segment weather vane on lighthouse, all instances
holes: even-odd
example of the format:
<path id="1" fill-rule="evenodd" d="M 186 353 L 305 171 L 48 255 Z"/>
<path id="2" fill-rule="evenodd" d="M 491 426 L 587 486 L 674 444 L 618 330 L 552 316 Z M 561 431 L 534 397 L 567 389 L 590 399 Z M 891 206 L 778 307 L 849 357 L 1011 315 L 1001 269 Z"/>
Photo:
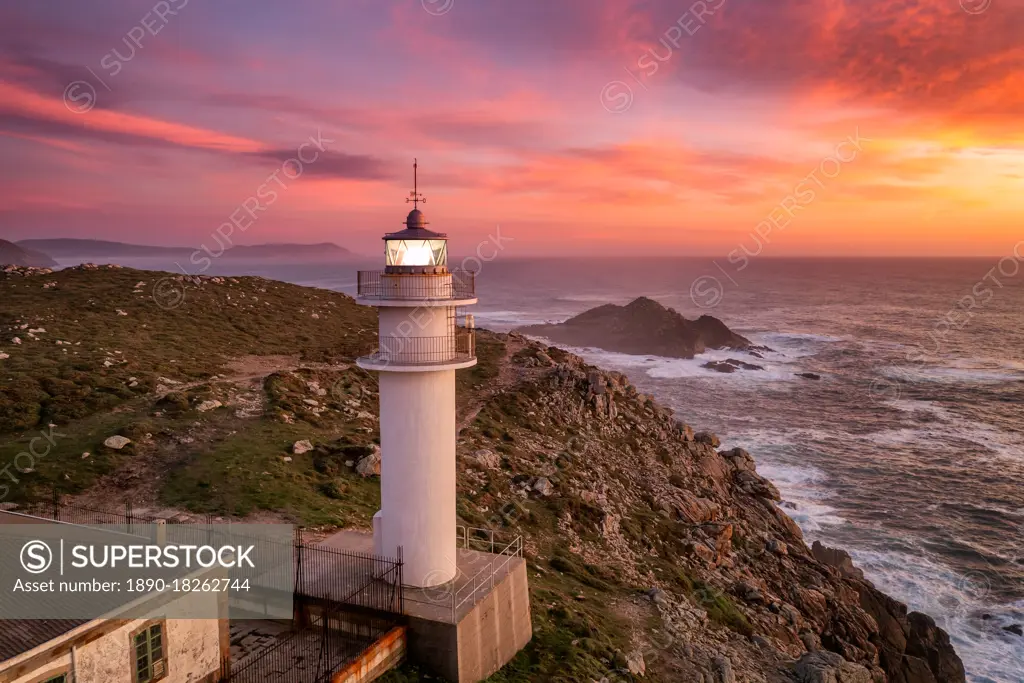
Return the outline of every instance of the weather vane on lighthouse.
<path id="1" fill-rule="evenodd" d="M 418 209 L 418 203 L 421 202 L 426 203 L 427 200 L 418 192 L 418 159 L 414 159 L 414 189 L 406 200 L 407 203 L 414 202 L 414 209 Z"/>

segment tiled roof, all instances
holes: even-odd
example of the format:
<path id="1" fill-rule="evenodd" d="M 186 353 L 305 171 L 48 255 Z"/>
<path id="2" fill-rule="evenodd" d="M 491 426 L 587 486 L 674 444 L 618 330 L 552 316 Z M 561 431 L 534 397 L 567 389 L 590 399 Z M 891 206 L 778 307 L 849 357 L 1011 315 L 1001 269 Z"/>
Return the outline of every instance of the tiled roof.
<path id="1" fill-rule="evenodd" d="M 7 660 L 32 649 L 64 634 L 89 621 L 90 620 L 56 619 L 46 619 L 44 620 L 0 620 L 0 661 Z"/>

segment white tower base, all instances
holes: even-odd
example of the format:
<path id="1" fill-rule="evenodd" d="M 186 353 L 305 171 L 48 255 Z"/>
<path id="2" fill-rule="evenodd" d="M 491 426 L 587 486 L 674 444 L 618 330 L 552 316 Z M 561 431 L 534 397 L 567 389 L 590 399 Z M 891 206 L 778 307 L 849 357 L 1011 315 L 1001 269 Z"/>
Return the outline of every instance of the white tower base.
<path id="1" fill-rule="evenodd" d="M 455 371 L 448 369 L 430 372 L 380 372 L 380 424 L 382 458 L 381 481 L 382 510 L 374 518 L 374 546 L 378 554 L 390 557 L 397 556 L 399 547 L 403 549 L 404 582 L 410 586 L 432 587 L 454 580 L 456 573 L 456 468 Z"/>

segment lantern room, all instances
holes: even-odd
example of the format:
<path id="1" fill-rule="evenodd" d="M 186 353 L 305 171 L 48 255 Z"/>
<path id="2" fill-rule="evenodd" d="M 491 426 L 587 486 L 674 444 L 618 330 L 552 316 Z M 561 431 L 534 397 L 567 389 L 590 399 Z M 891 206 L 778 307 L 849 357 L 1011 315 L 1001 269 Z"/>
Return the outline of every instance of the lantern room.
<path id="1" fill-rule="evenodd" d="M 447 235 L 429 230 L 423 213 L 417 208 L 408 214 L 405 230 L 384 235 L 387 273 L 413 272 L 445 272 L 447 264 Z"/>

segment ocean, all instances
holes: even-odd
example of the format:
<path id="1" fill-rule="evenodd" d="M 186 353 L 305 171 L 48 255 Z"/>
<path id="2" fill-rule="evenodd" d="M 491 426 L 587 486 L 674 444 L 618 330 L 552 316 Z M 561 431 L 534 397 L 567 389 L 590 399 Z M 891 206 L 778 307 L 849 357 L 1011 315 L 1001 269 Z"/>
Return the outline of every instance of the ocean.
<path id="1" fill-rule="evenodd" d="M 594 306 L 648 296 L 690 317 L 710 313 L 751 340 L 771 348 L 762 361 L 734 352 L 713 351 L 692 360 L 627 355 L 594 349 L 573 349 L 592 363 L 626 373 L 640 390 L 654 395 L 694 428 L 716 431 L 726 448 L 744 447 L 757 459 L 759 472 L 781 488 L 785 508 L 811 540 L 846 549 L 877 587 L 931 616 L 948 631 L 973 683 L 1024 683 L 1024 638 L 1003 629 L 1024 620 L 1024 267 L 1011 251 L 1005 259 L 753 259 L 742 272 L 724 259 L 623 258 L 619 259 L 497 259 L 479 264 L 477 326 L 502 331 L 532 323 L 561 321 Z M 258 265 L 220 260 L 208 274 L 250 274 L 353 293 L 356 265 Z M 706 361 L 731 357 L 762 364 L 764 370 L 721 374 L 701 367 Z M 122 262 L 126 265 L 168 268 L 167 264 Z M 820 375 L 820 381 L 798 376 L 807 372 Z"/>

